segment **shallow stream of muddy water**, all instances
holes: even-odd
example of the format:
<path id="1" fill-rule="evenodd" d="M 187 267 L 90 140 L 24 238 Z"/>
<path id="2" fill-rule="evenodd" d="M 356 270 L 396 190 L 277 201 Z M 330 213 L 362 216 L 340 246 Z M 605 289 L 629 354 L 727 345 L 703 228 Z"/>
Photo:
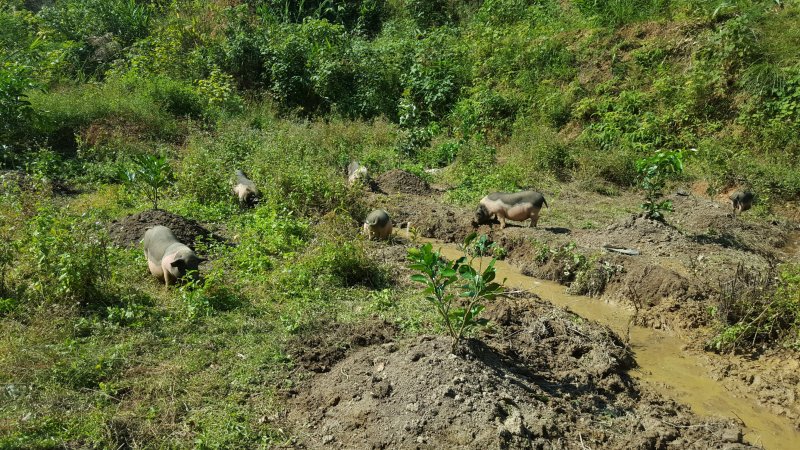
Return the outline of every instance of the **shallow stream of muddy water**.
<path id="1" fill-rule="evenodd" d="M 585 318 L 591 319 L 607 326 L 624 338 L 629 332 L 630 344 L 639 367 L 632 375 L 643 381 L 666 397 L 690 406 L 695 413 L 702 416 L 726 417 L 742 421 L 746 429 L 745 439 L 753 445 L 760 445 L 769 450 L 796 448 L 800 445 L 800 433 L 794 427 L 790 420 L 772 413 L 751 398 L 734 396 L 719 383 L 709 376 L 700 356 L 684 350 L 685 343 L 680 337 L 658 330 L 629 325 L 633 312 L 623 306 L 588 297 L 565 294 L 565 287 L 553 282 L 540 280 L 523 275 L 517 269 L 500 260 L 496 264 L 498 279 L 506 278 L 505 285 L 511 289 L 523 289 L 534 293 L 553 304 L 564 307 Z M 458 246 L 426 239 L 422 240 L 431 243 L 447 258 L 454 259 L 463 255 Z M 474 261 L 485 266 L 489 259 L 479 259 Z"/>

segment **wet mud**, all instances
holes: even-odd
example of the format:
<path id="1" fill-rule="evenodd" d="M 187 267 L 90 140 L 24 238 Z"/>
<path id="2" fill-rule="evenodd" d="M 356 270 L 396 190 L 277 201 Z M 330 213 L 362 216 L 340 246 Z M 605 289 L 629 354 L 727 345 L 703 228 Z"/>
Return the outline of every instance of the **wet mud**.
<path id="1" fill-rule="evenodd" d="M 373 195 L 369 202 L 385 208 L 396 217 L 395 222 L 410 221 L 418 235 L 447 243 L 458 243 L 472 231 L 484 233 L 508 251 L 509 270 L 539 279 L 540 285 L 551 279 L 552 292 L 532 291 L 555 303 L 557 295 L 564 296 L 566 291 L 584 293 L 593 297 L 577 296 L 569 307 L 582 316 L 607 324 L 622 336 L 629 335 L 638 362 L 643 368 L 636 376 L 654 386 L 664 395 L 691 406 L 697 414 L 732 418 L 746 425 L 748 442 L 768 448 L 786 448 L 786 442 L 798 442 L 797 426 L 800 421 L 798 363 L 798 353 L 787 349 L 766 349 L 755 355 L 715 354 L 702 350 L 713 332 L 714 318 L 709 312 L 719 299 L 720 290 L 734 277 L 738 266 L 757 273 L 768 273 L 781 262 L 798 260 L 799 234 L 789 222 L 757 220 L 747 215 L 734 217 L 728 204 L 692 194 L 673 196 L 675 211 L 663 222 L 648 220 L 637 214 L 623 214 L 587 229 L 561 226 L 548 220 L 548 210 L 544 209 L 538 228 L 485 226 L 475 229 L 471 226 L 472 210 L 446 204 L 436 192 L 425 196 L 405 195 Z M 575 289 L 574 278 L 564 277 L 564 263 L 541 257 L 541 248 L 556 249 L 572 243 L 574 254 L 581 254 L 610 270 L 597 275 L 601 282 L 589 284 L 589 288 Z M 565 195 L 548 201 L 552 207 L 575 210 L 590 217 L 591 211 L 581 212 L 580 205 L 569 203 L 591 201 L 577 195 L 573 201 Z M 635 255 L 609 251 L 608 247 L 635 251 Z M 577 305 L 605 305 L 595 309 L 583 310 Z M 610 311 L 601 312 L 607 305 L 614 305 Z"/>

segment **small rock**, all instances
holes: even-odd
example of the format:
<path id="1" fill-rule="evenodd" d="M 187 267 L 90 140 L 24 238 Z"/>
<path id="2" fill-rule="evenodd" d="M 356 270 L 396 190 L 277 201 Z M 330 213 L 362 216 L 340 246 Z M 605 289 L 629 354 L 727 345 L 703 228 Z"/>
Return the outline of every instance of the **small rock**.
<path id="1" fill-rule="evenodd" d="M 390 383 L 386 381 L 381 381 L 373 386 L 370 395 L 374 398 L 383 398 L 388 397 L 392 390 L 392 387 Z"/>
<path id="2" fill-rule="evenodd" d="M 334 440 L 335 442 L 335 437 L 332 435 L 326 435 L 322 437 L 322 441 L 323 445 L 326 445 L 332 443 Z"/>
<path id="3" fill-rule="evenodd" d="M 417 412 L 419 409 L 419 405 L 416 403 L 408 403 L 405 407 L 406 410 L 413 412 Z"/>
<path id="4" fill-rule="evenodd" d="M 740 429 L 729 428 L 723 431 L 721 438 L 721 440 L 725 442 L 738 443 L 742 441 L 742 434 Z"/>
<path id="5" fill-rule="evenodd" d="M 382 344 L 382 348 L 389 353 L 392 353 L 398 350 L 398 348 L 397 344 L 393 342 L 389 342 L 389 343 Z"/>
<path id="6" fill-rule="evenodd" d="M 416 362 L 420 360 L 421 358 L 425 356 L 425 355 L 423 352 L 417 351 L 413 353 L 412 353 L 409 358 L 411 362 Z"/>
<path id="7" fill-rule="evenodd" d="M 336 395 L 328 401 L 328 407 L 334 407 L 338 405 L 340 401 L 340 396 Z"/>
<path id="8" fill-rule="evenodd" d="M 501 427 L 501 434 L 505 434 L 507 433 L 513 436 L 524 436 L 528 433 L 523 422 L 522 416 L 520 414 L 518 410 L 514 410 L 504 421 Z"/>

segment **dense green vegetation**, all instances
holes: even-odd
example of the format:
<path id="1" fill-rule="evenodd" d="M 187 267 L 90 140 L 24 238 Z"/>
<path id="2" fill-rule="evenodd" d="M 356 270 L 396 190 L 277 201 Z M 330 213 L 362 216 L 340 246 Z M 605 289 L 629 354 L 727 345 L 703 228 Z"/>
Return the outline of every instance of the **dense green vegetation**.
<path id="1" fill-rule="evenodd" d="M 447 199 L 458 204 L 470 204 L 490 190 L 545 189 L 573 179 L 601 193 L 637 186 L 636 161 L 661 152 L 686 152 L 686 179 L 706 180 L 713 194 L 735 185 L 749 185 L 760 195 L 759 213 L 800 195 L 800 6 L 787 1 L 594 0 L 229 0 L 225 1 L 55 0 L 0 0 L 0 168 L 25 171 L 24 183 L 5 182 L 0 205 L 0 422 L 0 448 L 105 447 L 148 445 L 155 447 L 250 448 L 280 444 L 290 437 L 271 417 L 279 406 L 274 392 L 291 384 L 289 345 L 331 322 L 348 323 L 376 315 L 395 323 L 406 333 L 441 326 L 416 293 L 400 287 L 386 268 L 370 257 L 353 224 L 365 214 L 358 193 L 343 184 L 345 165 L 356 158 L 376 173 L 399 167 L 427 177 L 423 168 L 445 168 L 440 179 L 451 186 Z M 224 227 L 239 245 L 207 244 L 213 266 L 200 283 L 164 291 L 145 271 L 141 250 L 110 247 L 104 223 L 154 206 Z M 229 192 L 233 167 L 245 167 L 258 186 L 268 186 L 257 209 L 240 212 Z M 725 324 L 748 329 L 744 338 L 774 339 L 797 327 L 794 319 L 777 333 L 744 312 Z M 784 274 L 785 286 L 768 308 L 796 310 L 796 274 Z M 158 189 L 145 196 L 135 178 L 154 176 Z M 83 193 L 70 197 L 50 196 L 51 189 L 66 185 Z"/>

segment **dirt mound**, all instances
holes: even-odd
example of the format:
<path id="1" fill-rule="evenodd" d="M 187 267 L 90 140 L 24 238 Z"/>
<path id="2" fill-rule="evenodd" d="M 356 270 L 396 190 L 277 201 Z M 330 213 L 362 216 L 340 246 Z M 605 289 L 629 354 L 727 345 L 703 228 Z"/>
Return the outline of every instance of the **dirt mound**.
<path id="1" fill-rule="evenodd" d="M 220 240 L 220 238 L 193 220 L 162 210 L 148 210 L 112 222 L 109 226 L 109 233 L 113 242 L 120 246 L 139 246 L 147 228 L 158 225 L 162 225 L 170 228 L 180 242 L 194 248 L 198 238 Z"/>
<path id="2" fill-rule="evenodd" d="M 464 237 L 474 230 L 471 224 L 472 213 L 461 208 L 446 204 L 437 195 L 425 196 L 414 196 L 411 201 L 401 198 L 406 196 L 372 195 L 368 200 L 368 204 L 372 207 L 387 209 L 395 226 L 410 222 L 413 230 L 420 236 L 439 239 L 448 242 L 462 242 Z"/>
<path id="3" fill-rule="evenodd" d="M 419 195 L 425 195 L 430 193 L 431 189 L 428 183 L 416 175 L 409 172 L 398 169 L 393 169 L 378 176 L 374 181 L 380 191 L 387 194 L 392 194 L 401 193 Z"/>
<path id="4" fill-rule="evenodd" d="M 483 342 L 469 341 L 462 357 L 449 354 L 449 339 L 424 336 L 412 342 L 379 344 L 355 351 L 329 371 L 312 378 L 291 403 L 287 417 L 294 426 L 300 448 L 560 448 L 577 447 L 579 442 L 594 448 L 689 448 L 701 442 L 703 448 L 753 448 L 741 444 L 742 429 L 728 421 L 699 419 L 680 406 L 642 389 L 624 373 L 631 363 L 630 351 L 606 329 L 532 299 L 523 299 L 496 306 L 489 313 L 501 326 Z"/>
<path id="5" fill-rule="evenodd" d="M 333 365 L 345 357 L 348 351 L 367 346 L 384 343 L 392 340 L 398 331 L 395 325 L 383 320 L 375 319 L 353 324 L 345 324 L 335 323 L 318 325 L 319 332 L 310 336 L 304 335 L 302 339 L 295 340 L 289 344 L 291 354 L 295 362 L 302 368 L 312 372 L 321 373 L 329 371 Z"/>

